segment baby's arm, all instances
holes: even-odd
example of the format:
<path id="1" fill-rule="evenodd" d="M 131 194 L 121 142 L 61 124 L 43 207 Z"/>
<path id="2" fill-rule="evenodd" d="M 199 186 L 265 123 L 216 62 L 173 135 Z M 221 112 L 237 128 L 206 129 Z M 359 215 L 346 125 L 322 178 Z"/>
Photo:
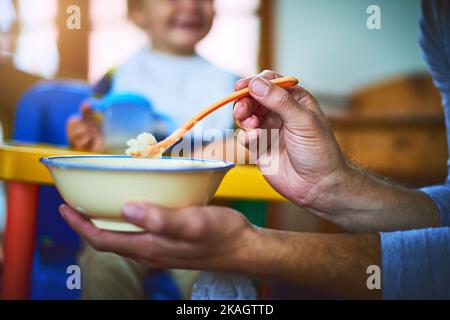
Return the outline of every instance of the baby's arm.
<path id="1" fill-rule="evenodd" d="M 73 148 L 80 151 L 95 152 L 103 152 L 103 140 L 101 132 L 101 125 L 94 112 L 88 105 L 83 105 L 81 108 L 81 116 L 75 116 L 70 118 L 67 124 L 67 133 L 70 144 Z"/>

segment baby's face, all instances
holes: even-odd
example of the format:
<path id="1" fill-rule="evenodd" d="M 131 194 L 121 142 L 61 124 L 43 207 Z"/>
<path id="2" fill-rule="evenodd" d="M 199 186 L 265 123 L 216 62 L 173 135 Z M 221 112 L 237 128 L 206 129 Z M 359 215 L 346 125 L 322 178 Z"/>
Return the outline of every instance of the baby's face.
<path id="1" fill-rule="evenodd" d="M 144 24 L 151 36 L 155 46 L 163 46 L 164 50 L 189 53 L 193 52 L 197 43 L 207 35 L 211 28 L 214 17 L 214 5 L 213 0 L 146 0 L 145 4 L 141 17 Z"/>

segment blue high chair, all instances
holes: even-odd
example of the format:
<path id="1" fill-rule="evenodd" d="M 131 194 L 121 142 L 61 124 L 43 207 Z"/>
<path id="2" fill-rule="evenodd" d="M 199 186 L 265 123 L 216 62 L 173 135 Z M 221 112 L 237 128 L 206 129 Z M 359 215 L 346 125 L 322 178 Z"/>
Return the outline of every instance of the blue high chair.
<path id="1" fill-rule="evenodd" d="M 58 206 L 64 202 L 55 188 L 48 186 L 41 186 L 39 189 L 38 214 L 36 247 L 33 261 L 31 299 L 79 299 L 79 292 L 67 290 L 66 282 L 67 276 L 66 267 L 77 263 L 75 257 L 80 248 L 80 239 L 67 225 L 58 214 Z M 16 143 L 39 144 L 50 144 L 60 146 L 67 146 L 66 127 L 66 122 L 70 116 L 77 113 L 80 105 L 83 101 L 91 96 L 91 90 L 89 86 L 79 82 L 42 82 L 27 91 L 20 100 L 17 107 L 13 139 Z"/>
<path id="2" fill-rule="evenodd" d="M 38 300 L 75 300 L 80 298 L 80 290 L 69 290 L 66 283 L 68 275 L 66 271 L 68 266 L 77 264 L 76 256 L 81 246 L 80 238 L 67 225 L 58 213 L 58 206 L 64 202 L 55 187 L 41 186 L 39 190 L 38 201 L 38 215 L 36 247 L 33 259 L 31 298 Z M 61 82 L 52 81 L 40 83 L 26 92 L 18 103 L 15 121 L 15 127 L 13 139 L 16 143 L 39 144 L 49 144 L 63 147 L 68 145 L 68 140 L 66 134 L 66 123 L 70 116 L 78 113 L 81 104 L 92 96 L 92 88 L 86 84 L 72 81 Z M 172 280 L 164 273 L 157 273 L 146 279 L 145 283 L 148 299 L 167 300 L 175 300 L 181 298 L 180 294 Z M 102 107 L 106 107 L 105 103 L 111 104 L 118 103 L 130 103 L 141 106 L 151 107 L 147 101 L 129 95 L 129 100 L 123 95 L 117 100 L 111 97 L 104 101 Z M 167 120 L 160 117 L 161 122 Z"/>

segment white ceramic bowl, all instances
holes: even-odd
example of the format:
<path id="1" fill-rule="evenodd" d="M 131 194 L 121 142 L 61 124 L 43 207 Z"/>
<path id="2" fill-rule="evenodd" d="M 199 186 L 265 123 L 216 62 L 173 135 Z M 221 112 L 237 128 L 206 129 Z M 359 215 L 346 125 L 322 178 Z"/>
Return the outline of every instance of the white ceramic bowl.
<path id="1" fill-rule="evenodd" d="M 121 209 L 127 201 L 144 201 L 171 208 L 178 208 L 188 206 L 200 206 L 205 205 L 212 199 L 225 175 L 235 165 L 227 162 L 189 159 L 166 158 L 153 160 L 149 159 L 135 159 L 124 156 L 60 156 L 40 159 L 42 163 L 47 166 L 60 193 L 66 202 L 72 207 L 89 217 L 96 226 L 102 229 L 126 232 L 138 232 L 143 230 L 135 226 L 127 223 L 121 218 Z"/>

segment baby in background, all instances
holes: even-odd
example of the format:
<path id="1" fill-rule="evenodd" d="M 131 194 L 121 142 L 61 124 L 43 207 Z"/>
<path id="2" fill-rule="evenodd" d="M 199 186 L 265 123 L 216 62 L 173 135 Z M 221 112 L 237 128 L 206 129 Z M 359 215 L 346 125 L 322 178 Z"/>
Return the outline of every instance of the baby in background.
<path id="1" fill-rule="evenodd" d="M 105 76 L 95 87 L 95 95 L 100 96 L 117 93 L 133 93 L 147 98 L 157 113 L 164 115 L 171 119 L 176 126 L 180 126 L 209 104 L 234 91 L 234 83 L 238 77 L 215 66 L 195 53 L 196 44 L 208 34 L 214 20 L 214 1 L 210 0 L 129 0 L 129 17 L 142 29 L 147 32 L 151 45 L 140 50 L 129 59 Z M 69 121 L 67 129 L 69 140 L 74 148 L 79 150 L 99 152 L 104 151 L 100 124 L 93 115 L 93 111 L 85 106 L 81 116 L 74 117 Z M 203 132 L 212 129 L 223 131 L 233 128 L 232 107 L 220 110 L 203 121 L 202 126 Z M 199 140 L 204 140 L 198 132 L 191 138 Z"/>
<path id="2" fill-rule="evenodd" d="M 100 96 L 111 93 L 135 93 L 147 98 L 158 112 L 171 118 L 178 127 L 206 106 L 213 102 L 234 91 L 234 83 L 238 77 L 216 67 L 195 53 L 196 46 L 210 31 L 214 17 L 214 2 L 210 0 L 128 0 L 130 18 L 148 34 L 151 46 L 145 47 L 113 71 L 108 73 L 96 87 L 96 94 Z M 100 253 L 87 246 L 80 255 L 79 262 L 83 272 L 83 286 L 82 299 L 146 299 L 143 283 L 144 278 L 152 271 L 132 260 L 108 253 Z M 100 124 L 89 107 L 83 106 L 82 115 L 71 118 L 67 126 L 69 140 L 75 149 L 97 152 L 104 151 Z M 203 130 L 216 129 L 223 131 L 233 128 L 232 107 L 225 107 L 203 121 Z M 190 290 L 196 278 L 196 273 L 185 271 L 171 271 L 185 299 L 190 299 Z M 203 140 L 203 136 L 192 137 Z"/>

